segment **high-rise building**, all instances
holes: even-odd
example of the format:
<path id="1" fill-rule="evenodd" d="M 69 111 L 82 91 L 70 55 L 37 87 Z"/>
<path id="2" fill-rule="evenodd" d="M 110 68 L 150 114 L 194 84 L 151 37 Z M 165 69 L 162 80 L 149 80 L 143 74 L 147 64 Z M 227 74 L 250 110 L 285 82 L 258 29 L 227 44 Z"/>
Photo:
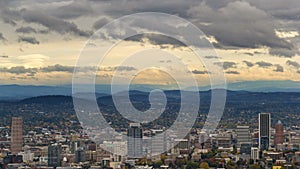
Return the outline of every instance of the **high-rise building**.
<path id="1" fill-rule="evenodd" d="M 56 144 L 48 146 L 48 166 L 54 167 L 58 167 L 61 166 L 62 156 L 61 158 L 62 149 L 61 145 Z"/>
<path id="2" fill-rule="evenodd" d="M 237 126 L 236 132 L 237 134 L 237 148 L 241 148 L 241 145 L 244 144 L 251 144 L 251 135 L 249 126 Z"/>
<path id="3" fill-rule="evenodd" d="M 274 144 L 277 149 L 277 145 L 279 144 L 283 144 L 284 142 L 285 136 L 284 131 L 284 127 L 280 120 L 279 120 L 275 126 L 275 130 L 274 143 Z"/>
<path id="4" fill-rule="evenodd" d="M 22 151 L 23 141 L 23 131 L 22 118 L 20 117 L 13 117 L 12 120 L 11 135 L 12 133 L 11 140 L 11 150 L 12 154 L 16 155 L 17 154 Z"/>
<path id="5" fill-rule="evenodd" d="M 271 122 L 270 113 L 260 113 L 259 116 L 259 147 L 261 151 L 268 150 L 270 145 L 270 128 Z"/>
<path id="6" fill-rule="evenodd" d="M 77 150 L 79 146 L 80 148 L 80 141 L 74 140 L 72 142 L 71 140 L 70 150 L 72 154 L 76 154 L 75 153 Z"/>
<path id="7" fill-rule="evenodd" d="M 129 128 L 127 132 L 128 140 L 127 144 L 128 148 L 128 157 L 133 158 L 138 158 L 142 157 L 143 153 L 142 152 L 143 145 L 142 141 L 143 137 L 142 127 L 141 127 L 140 123 L 130 123 L 130 124 Z"/>
<path id="8" fill-rule="evenodd" d="M 223 134 L 218 134 L 216 138 L 216 142 L 218 147 L 221 148 L 230 148 L 232 145 L 232 135 L 228 133 L 221 133 Z"/>
<path id="9" fill-rule="evenodd" d="M 75 159 L 76 163 L 85 162 L 85 151 L 83 147 L 80 147 L 76 150 L 75 155 Z"/>
<path id="10" fill-rule="evenodd" d="M 208 137 L 206 133 L 206 132 L 201 131 L 199 134 L 199 141 L 201 149 L 204 149 L 205 143 L 207 141 Z"/>
<path id="11" fill-rule="evenodd" d="M 164 131 L 165 130 L 152 130 L 152 134 L 155 135 L 151 137 L 151 152 L 152 156 L 158 155 L 167 151 L 166 134 Z"/>

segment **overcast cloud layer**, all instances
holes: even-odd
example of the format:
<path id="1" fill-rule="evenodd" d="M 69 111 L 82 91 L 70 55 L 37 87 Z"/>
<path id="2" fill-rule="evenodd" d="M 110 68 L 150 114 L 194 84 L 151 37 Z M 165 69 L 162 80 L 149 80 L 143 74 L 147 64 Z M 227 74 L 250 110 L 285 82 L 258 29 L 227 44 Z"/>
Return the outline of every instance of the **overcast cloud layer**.
<path id="1" fill-rule="evenodd" d="M 218 42 L 216 46 L 224 48 L 231 47 L 236 47 L 255 48 L 261 46 L 265 46 L 270 47 L 270 53 L 274 55 L 289 57 L 294 56 L 298 51 L 294 45 L 293 40 L 288 41 L 280 38 L 275 34 L 275 30 L 282 30 L 287 29 L 295 31 L 299 31 L 299 26 L 300 4 L 297 0 L 288 0 L 283 2 L 282 0 L 267 0 L 261 1 L 257 0 L 245 1 L 226 0 L 222 1 L 214 0 L 201 1 L 195 0 L 189 0 L 185 1 L 179 0 L 170 0 L 159 2 L 152 0 L 137 1 L 133 0 L 117 1 L 104 1 L 90 0 L 72 1 L 68 0 L 42 1 L 38 0 L 32 1 L 4 0 L 0 2 L 1 9 L 1 17 L 2 21 L 15 27 L 17 33 L 38 33 L 35 29 L 21 25 L 32 24 L 36 24 L 42 26 L 50 31 L 56 32 L 60 34 L 70 34 L 77 36 L 89 37 L 94 29 L 98 29 L 112 19 L 128 14 L 139 12 L 161 12 L 178 15 L 191 21 L 202 29 L 207 35 L 214 36 Z M 80 28 L 80 20 L 89 21 L 90 27 L 83 29 Z M 0 38 L 3 39 L 3 34 Z"/>
<path id="2" fill-rule="evenodd" d="M 247 69 L 256 68 L 266 69 L 279 74 L 291 70 L 295 72 L 300 71 L 299 61 L 295 60 L 299 55 L 300 42 L 299 38 L 300 26 L 300 5 L 299 0 L 246 0 L 242 1 L 234 0 L 165 0 L 161 2 L 154 0 L 145 0 L 141 1 L 131 0 L 124 0 L 122 1 L 114 0 L 40 0 L 20 1 L 22 0 L 0 0 L 0 39 L 2 60 L 10 58 L 5 51 L 5 46 L 11 45 L 15 45 L 15 50 L 22 52 L 30 47 L 35 49 L 44 44 L 50 43 L 56 39 L 62 39 L 62 41 L 71 42 L 79 39 L 85 41 L 96 31 L 106 24 L 115 19 L 128 14 L 133 14 L 139 12 L 161 12 L 176 15 L 185 19 L 191 22 L 201 29 L 207 36 L 213 39 L 212 42 L 215 47 L 222 51 L 233 50 L 245 50 L 243 54 L 248 57 L 230 60 L 224 59 L 219 62 L 215 62 L 216 65 L 223 66 L 225 73 L 235 76 L 244 74 L 239 69 L 242 67 Z M 157 36 L 139 35 L 126 40 L 136 42 L 144 42 L 146 38 L 153 45 L 159 45 L 162 49 L 165 45 L 172 45 L 174 48 L 185 45 L 178 41 L 164 36 Z M 32 69 L 16 65 L 8 67 L 2 67 L 0 71 L 15 74 L 16 71 L 24 71 L 29 74 L 34 75 L 36 71 L 44 72 L 51 69 L 59 69 L 63 67 L 51 67 L 53 63 L 43 67 L 45 68 Z M 260 59 L 253 60 L 249 57 L 255 57 L 265 55 L 277 58 L 285 58 L 286 60 L 281 63 L 277 61 Z M 195 69 L 192 73 L 196 75 L 208 74 L 206 70 Z M 54 63 L 62 66 L 71 72 L 72 67 L 64 66 L 65 63 Z M 219 56 L 206 56 L 207 59 L 219 59 Z M 146 23 L 132 22 L 135 24 L 148 24 Z M 151 24 L 159 24 L 159 22 L 151 22 Z"/>

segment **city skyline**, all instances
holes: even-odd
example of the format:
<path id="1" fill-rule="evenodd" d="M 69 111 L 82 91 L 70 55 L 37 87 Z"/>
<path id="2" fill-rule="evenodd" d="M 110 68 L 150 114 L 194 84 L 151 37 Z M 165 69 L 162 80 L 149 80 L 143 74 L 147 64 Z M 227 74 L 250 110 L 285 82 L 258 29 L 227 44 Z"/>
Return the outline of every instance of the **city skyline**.
<path id="1" fill-rule="evenodd" d="M 0 0 L 0 169 L 180 169 L 217 169 L 300 169 L 300 5 L 299 0 L 124 0 Z"/>

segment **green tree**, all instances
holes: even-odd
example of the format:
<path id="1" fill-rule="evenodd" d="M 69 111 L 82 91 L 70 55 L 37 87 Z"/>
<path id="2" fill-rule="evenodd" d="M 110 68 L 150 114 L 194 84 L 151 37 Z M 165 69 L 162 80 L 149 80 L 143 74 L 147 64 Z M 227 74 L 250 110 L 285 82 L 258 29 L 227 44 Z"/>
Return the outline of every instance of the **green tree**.
<path id="1" fill-rule="evenodd" d="M 188 161 L 187 164 L 186 169 L 198 169 L 199 163 L 195 162 Z"/>
<path id="2" fill-rule="evenodd" d="M 154 167 L 152 168 L 158 168 L 164 163 L 161 161 L 156 161 L 158 162 L 154 162 L 152 166 Z"/>

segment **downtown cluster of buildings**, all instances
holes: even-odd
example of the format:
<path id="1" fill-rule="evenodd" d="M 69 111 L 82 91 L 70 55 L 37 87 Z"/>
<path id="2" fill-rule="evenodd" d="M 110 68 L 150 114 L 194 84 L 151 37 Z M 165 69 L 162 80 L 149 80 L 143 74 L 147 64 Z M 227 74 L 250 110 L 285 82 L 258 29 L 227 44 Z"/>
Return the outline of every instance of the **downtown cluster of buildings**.
<path id="1" fill-rule="evenodd" d="M 210 168 L 253 168 L 257 167 L 262 168 L 300 168 L 300 133 L 299 126 L 287 128 L 282 122 L 278 121 L 272 129 L 271 124 L 271 115 L 268 113 L 260 113 L 258 119 L 258 129 L 253 129 L 248 126 L 238 126 L 234 129 L 219 129 L 212 131 L 205 131 L 198 129 L 193 129 L 183 138 L 176 138 L 176 136 L 164 132 L 165 128 L 157 129 L 144 129 L 140 123 L 131 123 L 124 133 L 127 139 L 122 138 L 118 139 L 107 140 L 97 144 L 89 139 L 89 137 L 82 132 L 72 134 L 63 132 L 59 130 L 52 130 L 45 128 L 38 128 L 37 131 L 31 131 L 23 135 L 23 129 L 22 118 L 18 117 L 13 117 L 10 129 L 2 127 L 0 141 L 0 160 L 1 168 L 17 169 L 18 168 L 39 168 L 43 169 L 60 168 L 112 168 L 116 169 L 139 168 L 191 168 L 192 164 L 197 164 L 207 163 Z"/>

